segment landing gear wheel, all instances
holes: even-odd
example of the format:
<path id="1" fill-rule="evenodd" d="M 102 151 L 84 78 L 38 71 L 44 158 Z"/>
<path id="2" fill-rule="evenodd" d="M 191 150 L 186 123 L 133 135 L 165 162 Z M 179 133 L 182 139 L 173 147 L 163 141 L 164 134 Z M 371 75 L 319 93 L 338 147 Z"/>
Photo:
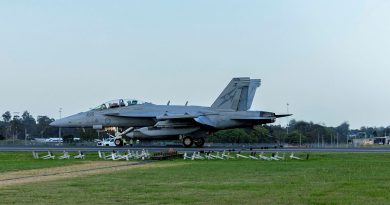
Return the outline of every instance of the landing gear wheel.
<path id="1" fill-rule="evenodd" d="M 115 145 L 118 146 L 123 146 L 123 144 L 124 144 L 122 139 L 115 139 Z"/>
<path id="2" fill-rule="evenodd" d="M 205 143 L 205 139 L 203 138 L 197 138 L 199 139 L 195 139 L 194 142 L 195 146 L 199 148 L 202 148 L 203 147 Z"/>
<path id="3" fill-rule="evenodd" d="M 183 139 L 183 143 L 184 147 L 188 148 L 192 146 L 194 142 L 193 138 L 189 136 L 185 136 Z"/>

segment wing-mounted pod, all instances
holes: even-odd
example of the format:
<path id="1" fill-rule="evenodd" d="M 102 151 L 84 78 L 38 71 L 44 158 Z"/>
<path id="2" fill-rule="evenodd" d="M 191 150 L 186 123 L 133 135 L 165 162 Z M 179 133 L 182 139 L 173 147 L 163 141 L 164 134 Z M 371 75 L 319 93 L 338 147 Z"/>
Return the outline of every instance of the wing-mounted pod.
<path id="1" fill-rule="evenodd" d="M 168 128 L 147 127 L 145 127 L 134 130 L 133 132 L 127 134 L 126 136 L 131 138 L 148 139 L 159 138 L 163 138 L 167 136 L 173 136 L 186 135 L 197 131 L 200 130 L 200 127 L 188 127 Z"/>

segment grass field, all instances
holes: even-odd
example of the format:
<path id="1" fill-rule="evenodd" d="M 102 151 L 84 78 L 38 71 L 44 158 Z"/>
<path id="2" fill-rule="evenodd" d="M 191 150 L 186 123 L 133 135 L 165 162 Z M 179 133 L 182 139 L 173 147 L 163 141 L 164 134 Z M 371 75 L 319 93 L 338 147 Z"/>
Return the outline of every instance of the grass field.
<path id="1" fill-rule="evenodd" d="M 143 167 L 106 174 L 46 182 L 41 182 L 0 188 L 0 204 L 390 204 L 390 154 L 311 154 L 309 161 L 293 161 L 273 162 L 244 160 L 216 161 L 185 161 L 181 160 L 160 162 L 152 162 L 172 166 L 157 168 Z M 44 163 L 60 163 L 55 160 Z M 1 160 L 4 155 L 0 155 Z"/>
<path id="2" fill-rule="evenodd" d="M 35 169 L 46 168 L 54 167 L 63 166 L 74 164 L 83 163 L 83 161 L 77 160 L 34 160 L 31 153 L 24 153 L 13 152 L 7 153 L 1 152 L 0 155 L 0 174 L 3 172 L 15 171 Z M 47 153 L 42 152 L 41 155 L 42 156 Z"/>

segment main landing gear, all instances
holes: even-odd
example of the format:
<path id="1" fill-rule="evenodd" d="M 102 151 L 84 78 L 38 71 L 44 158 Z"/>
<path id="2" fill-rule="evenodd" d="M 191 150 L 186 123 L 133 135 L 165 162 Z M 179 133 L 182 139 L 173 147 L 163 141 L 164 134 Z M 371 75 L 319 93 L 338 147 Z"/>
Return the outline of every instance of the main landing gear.
<path id="1" fill-rule="evenodd" d="M 189 148 L 190 146 L 191 148 L 194 143 L 195 145 L 195 146 L 199 148 L 203 147 L 205 143 L 205 139 L 203 137 L 197 138 L 195 138 L 195 139 L 190 136 L 184 136 L 182 140 L 184 147 Z"/>

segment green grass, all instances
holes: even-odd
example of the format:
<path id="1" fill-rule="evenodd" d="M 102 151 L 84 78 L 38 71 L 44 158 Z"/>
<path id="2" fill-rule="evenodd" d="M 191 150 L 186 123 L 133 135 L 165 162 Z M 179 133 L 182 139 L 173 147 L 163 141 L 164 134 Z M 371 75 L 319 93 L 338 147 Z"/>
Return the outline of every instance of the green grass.
<path id="1" fill-rule="evenodd" d="M 169 164 L 178 164 L 178 166 L 159 168 L 139 168 L 114 173 L 55 181 L 20 185 L 0 189 L 0 198 L 2 204 L 366 204 L 390 204 L 390 154 L 311 154 L 309 161 L 299 161 L 271 162 L 242 160 L 220 161 L 186 161 L 180 160 L 154 163 Z"/>
<path id="2" fill-rule="evenodd" d="M 35 169 L 44 168 L 63 166 L 74 164 L 82 163 L 82 161 L 78 160 L 57 160 L 59 159 L 53 160 L 33 159 L 32 154 L 33 153 L 18 152 L 0 152 L 0 174 L 3 172 L 15 171 Z M 44 156 L 48 153 L 42 152 L 41 151 L 40 156 Z M 58 156 L 62 154 L 54 153 Z"/>

